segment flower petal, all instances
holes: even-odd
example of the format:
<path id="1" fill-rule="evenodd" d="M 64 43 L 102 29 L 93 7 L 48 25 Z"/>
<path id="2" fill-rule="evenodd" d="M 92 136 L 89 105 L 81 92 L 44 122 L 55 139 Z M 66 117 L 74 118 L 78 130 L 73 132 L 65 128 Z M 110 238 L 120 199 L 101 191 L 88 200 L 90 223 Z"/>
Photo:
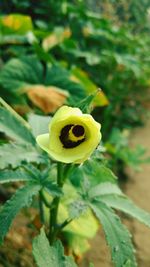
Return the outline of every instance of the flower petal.
<path id="1" fill-rule="evenodd" d="M 37 137 L 37 141 L 41 148 L 48 152 L 53 158 L 59 161 L 66 163 L 70 163 L 72 162 L 77 163 L 81 163 L 90 157 L 92 153 L 96 148 L 100 142 L 101 136 L 100 130 L 101 126 L 98 122 L 95 121 L 91 115 L 87 114 L 83 114 L 80 109 L 63 106 L 56 113 L 50 123 L 49 128 L 50 134 L 41 135 Z M 78 144 L 74 146 L 65 146 L 65 144 L 60 137 L 63 130 L 65 126 L 75 125 L 82 126 L 85 132 L 85 137 L 83 141 Z M 68 138 L 67 132 L 64 138 Z"/>
<path id="2" fill-rule="evenodd" d="M 36 140 L 40 147 L 44 150 L 49 153 L 49 133 L 45 134 L 44 134 L 37 136 Z"/>

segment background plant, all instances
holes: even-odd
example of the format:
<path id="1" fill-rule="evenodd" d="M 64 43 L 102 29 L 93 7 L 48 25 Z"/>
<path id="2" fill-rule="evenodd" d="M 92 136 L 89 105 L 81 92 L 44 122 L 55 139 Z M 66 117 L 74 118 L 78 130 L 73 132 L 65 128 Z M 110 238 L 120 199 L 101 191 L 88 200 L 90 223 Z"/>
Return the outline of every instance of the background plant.
<path id="1" fill-rule="evenodd" d="M 30 199 L 34 195 L 33 206 L 37 206 L 37 195 L 42 191 L 46 197 L 46 201 L 44 205 L 45 222 L 46 226 L 49 219 L 49 204 L 53 197 L 61 197 L 62 204 L 61 208 L 62 212 L 59 216 L 59 224 L 63 223 L 70 214 L 70 204 L 72 209 L 71 215 L 73 219 L 89 208 L 94 210 L 98 218 L 104 219 L 103 227 L 108 226 L 107 218 L 111 212 L 110 208 L 119 209 L 139 219 L 149 225 L 149 215 L 144 213 L 133 205 L 116 187 L 116 181 L 108 166 L 112 169 L 122 178 L 124 164 L 139 169 L 139 164 L 147 161 L 144 156 L 145 149 L 141 147 L 131 149 L 129 143 L 130 129 L 143 123 L 143 116 L 148 95 L 150 69 L 149 64 L 149 46 L 150 40 L 149 35 L 148 12 L 149 5 L 148 1 L 128 1 L 128 3 L 115 1 L 104 1 L 95 5 L 90 1 L 47 1 L 35 3 L 27 0 L 21 1 L 10 1 L 0 2 L 1 13 L 0 20 L 0 93 L 2 98 L 0 115 L 1 125 L 0 131 L 1 145 L 1 182 L 14 181 L 28 181 L 27 185 L 17 193 L 2 211 L 2 226 L 7 215 L 11 211 L 6 225 L 1 228 L 1 238 L 6 234 L 13 218 L 21 208 L 30 204 Z M 90 161 L 78 171 L 78 178 L 73 172 L 69 174 L 69 179 L 62 192 L 56 182 L 57 178 L 56 163 L 50 161 L 46 154 L 40 152 L 35 143 L 35 139 L 29 129 L 28 121 L 31 126 L 34 135 L 46 132 L 49 119 L 58 108 L 65 103 L 75 107 L 79 102 L 82 109 L 91 101 L 91 94 L 95 94 L 92 104 L 93 109 L 92 114 L 102 124 L 103 144 L 93 155 L 92 163 Z M 63 238 L 74 254 L 81 255 L 89 246 L 87 240 L 95 235 L 97 228 L 97 223 L 89 211 L 89 214 L 85 213 L 85 218 L 77 219 L 63 229 Z M 132 252 L 126 251 L 123 245 L 104 229 L 112 252 L 112 257 L 116 266 L 120 266 L 119 252 L 127 256 L 123 257 L 125 266 L 134 264 Z M 38 245 L 45 243 L 45 235 L 42 229 L 40 237 L 34 242 L 34 256 L 39 249 Z M 55 255 L 62 259 L 63 251 L 59 241 L 52 250 Z M 130 239 L 119 221 L 116 226 L 117 231 L 121 231 L 130 244 Z M 93 180 L 88 170 L 89 166 L 97 170 Z M 112 218 L 112 225 L 116 221 L 115 216 L 111 214 Z M 64 258 L 66 267 L 70 259 Z M 90 236 L 89 230 L 93 224 L 93 231 Z M 67 199 L 63 198 L 64 191 L 68 195 Z M 94 186 L 93 193 L 89 192 L 91 186 Z M 74 201 L 77 197 L 77 204 L 71 205 Z M 52 252 L 47 248 L 49 258 Z M 82 222 L 84 225 L 83 229 L 79 229 Z M 87 216 L 90 223 L 86 226 Z M 83 247 L 83 251 L 79 251 L 79 247 Z M 74 197 L 69 202 L 70 195 Z M 12 158 L 12 151 L 16 156 Z M 16 114 L 19 113 L 25 120 Z M 46 167 L 50 164 L 50 170 Z M 41 176 L 41 170 L 45 177 Z M 18 187 L 23 185 L 19 182 Z M 7 189 L 4 184 L 2 188 Z M 100 195 L 101 199 L 96 200 Z M 41 125 L 39 133 L 39 124 Z M 105 192 L 104 196 L 101 192 Z"/>

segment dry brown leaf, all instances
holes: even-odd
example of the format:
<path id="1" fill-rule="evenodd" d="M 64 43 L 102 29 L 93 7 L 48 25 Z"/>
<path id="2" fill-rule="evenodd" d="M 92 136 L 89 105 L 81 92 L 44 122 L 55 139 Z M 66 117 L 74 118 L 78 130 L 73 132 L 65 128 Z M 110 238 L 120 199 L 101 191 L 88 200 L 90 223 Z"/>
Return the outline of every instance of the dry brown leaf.
<path id="1" fill-rule="evenodd" d="M 40 230 L 40 229 L 42 226 L 39 214 L 37 214 L 33 220 L 32 223 L 36 228 L 36 229 Z"/>
<path id="2" fill-rule="evenodd" d="M 71 28 L 67 28 L 63 29 L 56 29 L 56 31 L 55 31 L 46 37 L 43 41 L 42 45 L 45 51 L 47 51 L 57 45 L 61 43 L 66 39 L 69 39 L 72 33 L 70 29 Z"/>
<path id="3" fill-rule="evenodd" d="M 48 87 L 41 85 L 37 85 L 29 87 L 25 88 L 25 89 L 27 92 L 28 97 L 32 102 L 35 106 L 39 107 L 43 112 L 48 113 L 55 112 L 57 108 L 58 108 L 64 104 L 68 96 L 68 92 L 67 91 L 63 91 L 58 88 L 54 86 L 46 86 Z"/>
<path id="4" fill-rule="evenodd" d="M 22 104 L 18 105 L 19 104 L 15 105 L 17 104 L 13 105 L 13 109 L 22 116 L 31 111 L 30 107 L 27 105 L 20 105 Z"/>

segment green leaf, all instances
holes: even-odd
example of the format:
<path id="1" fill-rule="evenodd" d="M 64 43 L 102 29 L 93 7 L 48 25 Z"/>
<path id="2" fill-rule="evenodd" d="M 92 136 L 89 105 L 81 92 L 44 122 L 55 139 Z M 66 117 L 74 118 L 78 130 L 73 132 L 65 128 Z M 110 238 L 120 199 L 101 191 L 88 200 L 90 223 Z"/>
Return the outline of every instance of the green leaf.
<path id="1" fill-rule="evenodd" d="M 96 95 L 96 92 L 95 94 L 91 94 L 85 98 L 81 101 L 80 101 L 78 105 L 76 103 L 76 107 L 78 107 L 83 111 L 81 112 L 87 113 L 91 113 L 91 109 L 92 109 L 91 105 Z"/>
<path id="2" fill-rule="evenodd" d="M 103 92 L 97 85 L 93 83 L 93 81 L 89 79 L 88 74 L 79 68 L 75 67 L 73 67 L 71 71 L 73 76 L 77 79 L 77 80 L 84 88 L 87 93 L 91 95 L 91 94 L 95 96 L 94 97 L 93 101 L 94 105 L 99 106 L 104 106 L 109 104 L 109 101 L 106 96 Z"/>
<path id="3" fill-rule="evenodd" d="M 63 267 L 77 267 L 77 266 L 71 257 L 68 257 L 64 255 L 64 252 L 63 247 L 60 241 L 56 241 L 53 246 L 50 246 L 47 238 L 43 229 L 41 229 L 40 235 L 34 238 L 33 243 L 33 254 L 38 267 L 42 267 L 51 266 L 56 267 L 60 266 Z"/>
<path id="4" fill-rule="evenodd" d="M 88 162 L 87 160 L 83 166 L 83 170 L 85 175 L 88 176 L 89 179 L 92 186 L 97 185 L 101 183 L 108 182 L 112 183 L 116 183 L 117 182 L 117 178 L 113 172 L 103 164 L 102 164 L 95 160 L 90 159 Z"/>
<path id="5" fill-rule="evenodd" d="M 67 242 L 67 245 L 72 253 L 78 257 L 82 257 L 82 255 L 90 249 L 90 245 L 88 240 L 86 239 L 88 238 L 86 238 L 81 235 L 76 234 L 69 231 L 64 231 L 63 234 L 64 237 Z"/>
<path id="6" fill-rule="evenodd" d="M 1 171 L 0 179 L 0 183 L 16 182 L 17 181 L 28 181 L 33 179 L 31 178 L 33 178 L 31 174 L 22 168 L 18 169 L 17 169 L 13 171 L 14 170 L 9 170 L 11 169 Z"/>
<path id="7" fill-rule="evenodd" d="M 101 201 L 102 201 L 112 208 L 117 209 L 135 218 L 149 227 L 150 227 L 150 213 L 149 213 L 138 207 L 129 199 L 125 196 L 113 195 L 106 195 L 108 196 L 103 196 L 101 197 Z"/>
<path id="8" fill-rule="evenodd" d="M 130 260 L 126 260 L 128 261 L 122 266 L 125 267 L 132 267 L 131 262 Z"/>
<path id="9" fill-rule="evenodd" d="M 9 14 L 11 15 L 4 16 L 0 18 L 0 26 L 2 27 L 2 31 L 4 34 L 9 33 L 15 33 L 15 32 L 20 35 L 23 34 L 27 33 L 28 31 L 32 31 L 33 29 L 32 21 L 30 17 L 25 15 L 17 14 Z"/>
<path id="10" fill-rule="evenodd" d="M 57 196 L 62 196 L 63 194 L 62 190 L 57 186 L 58 185 L 50 181 L 44 181 L 43 183 L 42 181 L 43 189 L 46 190 L 50 195 Z"/>
<path id="11" fill-rule="evenodd" d="M 17 44 L 22 45 L 20 44 L 25 44 L 33 40 L 35 40 L 35 38 L 33 34 L 34 33 L 29 32 L 31 33 L 24 35 L 18 35 L 14 33 L 10 33 L 6 34 L 5 35 L 0 33 L 0 45 L 12 45 Z M 13 49 L 14 48 L 15 51 L 15 48 L 13 47 L 12 46 L 11 51 L 12 53 Z M 23 46 L 22 49 L 24 49 Z M 20 52 L 22 51 L 17 51 Z"/>
<path id="12" fill-rule="evenodd" d="M 134 251 L 129 233 L 125 227 L 121 222 L 119 218 L 116 214 L 113 213 L 113 210 L 101 202 L 93 202 L 90 206 L 95 214 L 100 223 L 103 227 L 108 245 L 109 245 L 111 252 L 112 259 L 114 263 L 115 267 L 122 267 L 126 262 L 130 260 L 131 261 L 131 265 L 132 267 L 136 267 L 137 266 L 134 254 Z"/>
<path id="13" fill-rule="evenodd" d="M 37 135 L 43 134 L 49 132 L 49 125 L 51 118 L 50 116 L 44 116 L 35 114 L 31 113 L 33 114 L 29 114 L 28 119 L 28 121 L 32 129 L 32 132 L 35 137 L 37 137 Z"/>
<path id="14" fill-rule="evenodd" d="M 71 80 L 69 76 L 70 73 L 65 69 L 58 65 L 53 65 L 52 67 L 48 67 L 47 70 L 45 81 L 45 85 L 52 85 L 57 87 L 68 91 L 70 95 L 70 96 L 69 100 L 68 98 L 69 104 L 74 105 L 79 101 L 85 98 L 87 94 L 85 93 L 83 88 L 82 85 L 79 84 Z"/>
<path id="15" fill-rule="evenodd" d="M 41 163 L 43 163 L 46 159 L 46 155 L 44 158 L 44 155 L 40 154 L 32 145 L 28 144 L 9 143 L 1 146 L 0 147 L 0 169 L 2 169 L 6 168 L 10 166 L 13 168 L 15 168 L 19 166 L 23 163 L 35 162 L 36 164 Z M 14 155 L 16 156 L 13 156 Z"/>
<path id="16" fill-rule="evenodd" d="M 1 99 L 0 100 L 0 131 L 5 133 L 6 135 L 7 136 L 14 140 L 15 140 L 18 142 L 25 143 L 29 143 L 33 145 L 35 145 L 35 140 L 31 133 L 29 126 L 27 126 L 27 123 L 6 103 Z"/>
<path id="17" fill-rule="evenodd" d="M 72 169 L 72 171 L 70 175 L 70 177 L 72 184 L 80 189 L 81 189 L 82 186 L 84 192 L 88 192 L 91 188 L 95 187 L 103 183 L 109 183 L 116 184 L 117 182 L 117 178 L 112 172 L 112 171 L 103 164 L 95 160 L 91 159 L 89 160 L 87 160 L 80 168 L 76 168 Z M 85 184 L 82 183 L 86 182 L 85 183 Z"/>
<path id="18" fill-rule="evenodd" d="M 90 198 L 100 197 L 98 198 L 101 199 L 101 196 L 105 195 L 114 194 L 119 195 L 123 195 L 123 194 L 119 187 L 115 184 L 113 184 L 109 182 L 103 182 L 105 183 L 101 183 L 91 188 L 90 189 L 88 192 L 89 199 Z"/>
<path id="19" fill-rule="evenodd" d="M 5 64 L 1 71 L 0 76 L 0 85 L 7 90 L 8 94 L 12 94 L 16 97 L 20 98 L 20 94 L 26 93 L 30 88 L 31 85 L 40 85 L 40 84 L 48 86 L 50 85 L 69 92 L 70 96 L 68 100 L 70 104 L 72 103 L 76 103 L 81 100 L 88 95 L 84 91 L 83 86 L 75 82 L 70 79 L 70 72 L 65 69 L 57 64 L 52 66 L 46 65 L 45 70 L 43 66 L 38 59 L 34 56 L 30 56 L 28 57 L 23 57 L 20 59 L 12 59 Z M 45 77 L 43 77 L 43 72 L 46 71 Z M 25 96 L 22 94 L 22 98 Z"/>
<path id="20" fill-rule="evenodd" d="M 42 65 L 37 59 L 35 56 L 25 57 L 24 56 L 21 60 L 19 59 L 12 59 L 5 64 L 1 71 L 0 76 L 0 83 L 3 87 L 9 91 L 16 93 L 16 92 L 21 93 L 25 92 L 24 91 L 24 87 L 27 85 L 34 84 L 41 84 L 43 80 L 43 69 Z"/>
<path id="21" fill-rule="evenodd" d="M 32 197 L 38 193 L 41 188 L 42 187 L 38 184 L 30 183 L 18 190 L 16 192 L 12 197 L 12 198 L 5 203 L 0 212 L 0 243 L 2 243 L 4 238 L 8 231 L 11 225 L 13 220 L 17 214 L 22 208 L 30 205 L 32 200 Z"/>
<path id="22" fill-rule="evenodd" d="M 70 204 L 69 210 L 69 214 L 71 218 L 76 218 L 83 214 L 87 209 L 87 205 L 81 200 L 77 200 L 75 201 Z"/>
<path id="23" fill-rule="evenodd" d="M 51 49 L 55 46 L 61 43 L 66 39 L 70 37 L 71 33 L 71 30 L 68 28 L 61 27 L 56 26 L 55 28 L 54 26 L 54 29 L 52 33 L 51 33 L 47 36 L 46 37 L 43 41 L 42 46 L 45 51 L 49 51 Z"/>

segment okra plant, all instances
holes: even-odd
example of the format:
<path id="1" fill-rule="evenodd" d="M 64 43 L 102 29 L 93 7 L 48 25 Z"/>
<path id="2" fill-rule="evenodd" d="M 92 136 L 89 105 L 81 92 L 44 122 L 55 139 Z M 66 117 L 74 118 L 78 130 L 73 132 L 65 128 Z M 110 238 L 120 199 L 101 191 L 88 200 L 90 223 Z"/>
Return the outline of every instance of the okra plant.
<path id="1" fill-rule="evenodd" d="M 112 259 L 112 264 L 116 267 L 133 267 L 137 266 L 132 243 L 131 235 L 121 221 L 115 210 L 119 210 L 135 218 L 150 227 L 150 214 L 139 208 L 122 192 L 117 183 L 117 178 L 106 165 L 103 153 L 103 148 L 101 142 L 100 124 L 88 113 L 91 99 L 89 96 L 76 107 L 61 106 L 52 118 L 32 114 L 29 118 L 30 127 L 28 123 L 23 119 L 5 102 L 1 98 L 0 105 L 0 129 L 6 142 L 1 143 L 0 162 L 1 169 L 0 178 L 0 184 L 18 182 L 20 186 L 12 196 L 0 209 L 0 240 L 1 245 L 15 217 L 22 208 L 31 206 L 34 203 L 39 203 L 39 211 L 41 223 L 40 234 L 33 239 L 33 254 L 37 267 L 49 267 L 53 266 L 66 267 L 75 267 L 77 264 L 72 256 L 65 256 L 64 251 L 64 246 L 70 248 L 74 255 L 84 252 L 88 247 L 88 239 L 93 237 L 96 233 L 99 225 L 103 228 L 107 243 L 110 248 Z M 91 267 L 95 265 L 90 264 Z"/>

